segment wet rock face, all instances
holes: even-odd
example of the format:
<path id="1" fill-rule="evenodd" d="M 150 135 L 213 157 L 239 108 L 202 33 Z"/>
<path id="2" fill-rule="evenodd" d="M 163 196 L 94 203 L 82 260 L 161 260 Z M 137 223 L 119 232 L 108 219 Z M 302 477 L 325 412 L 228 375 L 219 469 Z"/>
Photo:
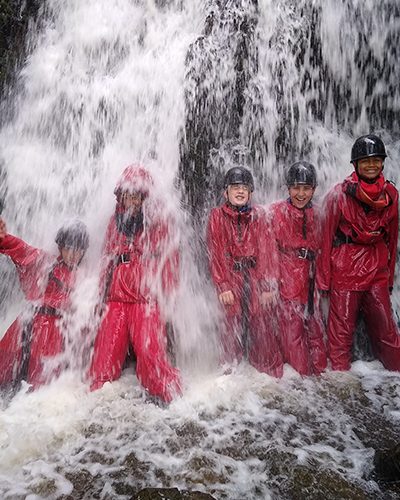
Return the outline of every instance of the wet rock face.
<path id="1" fill-rule="evenodd" d="M 183 184 L 187 202 L 193 213 L 200 216 L 207 201 L 204 193 L 214 192 L 218 186 L 214 165 L 210 159 L 210 153 L 218 149 L 226 142 L 239 142 L 245 96 L 250 76 L 255 71 L 250 67 L 255 59 L 251 53 L 255 50 L 254 31 L 256 24 L 256 1 L 243 0 L 236 3 L 234 8 L 225 8 L 225 2 L 210 2 L 202 36 L 189 48 L 186 64 L 187 68 L 185 93 L 186 99 L 186 112 L 185 139 L 181 147 L 181 156 L 180 177 Z"/>
<path id="2" fill-rule="evenodd" d="M 23 60 L 23 57 L 26 52 L 26 37 L 30 20 L 34 19 L 43 0 L 0 0 L 0 99 L 3 100 L 6 95 L 6 88 L 11 88 L 16 69 Z M 0 258 L 0 315 L 4 312 L 6 306 L 9 302 L 12 291 L 17 283 L 17 277 L 15 271 L 5 258 Z M 6 204 L 7 190 L 7 181 L 5 167 L 0 163 L 0 217 Z M 0 118 L 0 124 L 8 118 L 9 110 L 5 103 Z"/>
<path id="3" fill-rule="evenodd" d="M 391 482 L 400 482 L 400 444 L 398 444 L 392 448 L 377 450 L 374 457 L 374 475 L 378 481 Z"/>
<path id="4" fill-rule="evenodd" d="M 167 489 L 163 488 L 147 488 L 142 490 L 132 497 L 135 500 L 212 500 L 215 498 L 210 495 L 204 493 L 193 491 L 180 491 L 176 488 L 171 488 Z"/>
<path id="5" fill-rule="evenodd" d="M 276 176 L 266 170 L 292 161 L 299 156 L 310 155 L 315 147 L 307 132 L 315 124 L 326 124 L 350 134 L 357 134 L 356 128 L 361 116 L 367 116 L 371 130 L 385 130 L 395 138 L 399 138 L 400 116 L 398 107 L 400 70 L 398 65 L 400 32 L 396 28 L 400 18 L 400 6 L 393 0 L 388 0 L 372 6 L 345 0 L 334 10 L 324 1 L 301 0 L 296 2 L 281 0 L 270 6 L 273 12 L 264 13 L 265 7 L 254 1 L 223 2 L 216 0 L 208 0 L 208 11 L 202 35 L 188 50 L 185 90 L 186 104 L 186 121 L 181 151 L 180 176 L 191 212 L 198 218 L 214 202 L 219 173 L 211 157 L 233 141 L 247 148 L 252 169 L 263 186 L 270 186 Z M 276 157 L 275 165 L 269 165 L 268 158 Z M 274 23 L 268 21 L 268 17 L 274 18 Z M 380 44 L 374 43 L 379 35 Z"/>
<path id="6" fill-rule="evenodd" d="M 4 85 L 12 80 L 12 74 L 14 70 L 25 50 L 25 38 L 30 20 L 36 17 L 39 7 L 42 3 L 42 0 L 0 0 L 0 90 L 4 91 Z"/>

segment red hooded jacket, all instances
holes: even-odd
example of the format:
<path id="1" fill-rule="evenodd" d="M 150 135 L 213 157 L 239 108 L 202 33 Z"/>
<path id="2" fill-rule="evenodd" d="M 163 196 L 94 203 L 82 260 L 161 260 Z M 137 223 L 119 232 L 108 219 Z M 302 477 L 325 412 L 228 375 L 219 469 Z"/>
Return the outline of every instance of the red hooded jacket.
<path id="1" fill-rule="evenodd" d="M 253 207 L 242 213 L 227 203 L 219 207 L 212 209 L 209 218 L 207 232 L 207 243 L 210 264 L 211 276 L 219 294 L 223 292 L 231 290 L 235 298 L 235 304 L 226 309 L 228 315 L 240 315 L 241 311 L 240 301 L 243 290 L 243 274 L 240 270 L 240 262 L 250 262 L 250 258 L 254 263 L 249 269 L 252 292 L 250 311 L 254 314 L 260 310 L 259 295 L 262 291 L 268 291 L 269 283 L 267 273 L 267 257 L 266 248 L 260 244 L 260 237 L 266 230 L 265 219 L 261 207 Z"/>
<path id="2" fill-rule="evenodd" d="M 309 276 L 310 272 L 311 258 L 317 260 L 321 243 L 320 232 L 321 234 L 320 219 L 313 206 L 298 210 L 288 199 L 271 204 L 268 212 L 269 228 L 266 244 L 270 249 L 271 258 L 274 258 L 271 269 L 278 284 L 280 296 L 284 299 L 306 304 L 308 300 Z"/>
<path id="3" fill-rule="evenodd" d="M 114 301 L 136 303 L 145 303 L 159 292 L 168 292 L 176 285 L 178 260 L 177 251 L 172 251 L 169 247 L 169 233 L 167 224 L 156 222 L 145 226 L 130 238 L 119 231 L 116 222 L 115 214 L 110 220 L 107 229 L 103 254 L 105 259 L 105 270 L 103 274 L 103 286 L 107 287 L 105 301 Z"/>
<path id="4" fill-rule="evenodd" d="M 355 192 L 356 184 L 353 176 L 349 176 L 344 182 L 337 185 L 327 194 L 324 210 L 324 222 L 321 264 L 317 273 L 317 284 L 322 291 L 331 289 L 361 291 L 368 290 L 372 285 L 380 283 L 384 286 L 393 287 L 397 248 L 398 230 L 398 190 L 388 181 L 383 187 L 390 203 L 386 207 L 379 209 L 371 208 L 349 193 Z M 348 242 L 340 244 L 344 239 Z"/>
<path id="5" fill-rule="evenodd" d="M 70 306 L 70 302 L 69 298 L 71 290 L 75 284 L 76 272 L 72 270 L 62 261 L 60 257 L 54 261 L 54 257 L 39 249 L 32 247 L 17 237 L 7 234 L 0 242 L 0 253 L 9 256 L 16 266 L 22 289 L 28 300 L 35 301 L 39 301 L 40 305 L 54 308 L 58 310 L 66 310 Z"/>

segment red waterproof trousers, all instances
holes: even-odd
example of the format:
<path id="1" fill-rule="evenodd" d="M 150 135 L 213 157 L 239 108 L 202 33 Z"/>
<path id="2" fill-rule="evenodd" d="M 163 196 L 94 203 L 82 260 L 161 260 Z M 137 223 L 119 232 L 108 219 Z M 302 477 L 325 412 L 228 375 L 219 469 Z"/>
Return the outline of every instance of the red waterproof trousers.
<path id="1" fill-rule="evenodd" d="M 160 317 L 158 306 L 144 303 L 108 302 L 107 309 L 96 338 L 93 357 L 90 370 L 91 390 L 99 389 L 105 382 L 118 379 L 121 375 L 122 367 L 128 351 L 129 344 L 131 344 L 136 355 L 136 373 L 139 381 L 150 394 L 168 402 L 181 393 L 179 372 L 169 363 L 166 353 L 166 328 Z"/>
<path id="2" fill-rule="evenodd" d="M 324 328 L 315 294 L 310 294 L 310 274 L 314 277 L 312 267 L 318 259 L 318 254 L 320 246 L 320 219 L 318 211 L 310 204 L 302 209 L 297 208 L 288 199 L 271 204 L 268 215 L 268 231 L 264 236 L 264 240 L 260 243 L 268 247 L 271 262 L 270 267 L 275 275 L 278 284 L 279 296 L 279 304 L 275 309 L 274 320 L 279 333 L 279 338 L 282 350 L 283 361 L 289 364 L 302 375 L 317 375 L 325 370 L 327 363 L 326 350 L 324 340 Z M 312 305 L 313 313 L 305 312 Z"/>
<path id="3" fill-rule="evenodd" d="M 375 355 L 387 369 L 400 371 L 400 337 L 392 314 L 389 290 L 393 285 L 397 251 L 398 231 L 398 192 L 391 183 L 385 183 L 384 190 L 388 203 L 386 207 L 376 208 L 366 205 L 359 198 L 357 177 L 352 175 L 336 186 L 328 193 L 325 202 L 325 216 L 321 260 L 317 279 L 319 288 L 330 293 L 330 305 L 327 330 L 329 355 L 333 370 L 346 370 L 350 369 L 352 339 L 359 311 L 363 314 L 365 324 Z"/>
<path id="4" fill-rule="evenodd" d="M 361 310 L 374 354 L 388 370 L 400 370 L 400 338 L 393 318 L 388 287 L 377 284 L 372 286 L 369 290 L 363 291 L 332 290 L 330 296 L 330 305 L 328 325 L 329 355 L 333 370 L 349 370 L 351 365 L 351 355 L 352 339 L 359 311 Z"/>
<path id="5" fill-rule="evenodd" d="M 296 371 L 302 375 L 318 375 L 324 371 L 327 365 L 327 361 L 326 350 L 323 338 L 324 327 L 320 315 L 316 313 L 307 317 L 305 315 L 305 305 L 290 301 L 281 299 L 277 315 L 283 359 L 283 361 L 290 364 Z"/>
<path id="6" fill-rule="evenodd" d="M 52 366 L 46 364 L 46 362 L 63 351 L 63 339 L 57 324 L 58 319 L 54 316 L 38 314 L 33 318 L 31 325 L 24 325 L 20 318 L 14 321 L 1 340 L 0 344 L 1 348 L 0 359 L 0 385 L 11 384 L 17 377 L 22 364 L 24 360 L 24 355 L 28 355 L 28 361 L 26 379 L 35 389 L 49 382 L 53 378 L 59 375 L 59 368 L 56 363 Z M 27 353 L 24 352 L 23 341 L 23 334 L 24 328 L 30 329 L 30 345 Z"/>
<path id="7" fill-rule="evenodd" d="M 282 377 L 283 371 L 283 362 L 279 344 L 271 326 L 270 321 L 266 321 L 265 315 L 261 314 L 251 316 L 249 324 L 249 338 L 244 340 L 243 335 L 243 331 L 241 323 L 243 318 L 240 316 L 227 316 L 225 320 L 225 327 L 222 333 L 222 347 L 221 364 L 227 363 L 230 364 L 241 361 L 246 350 L 243 342 L 247 339 L 248 345 L 248 362 L 259 371 L 278 378 Z"/>

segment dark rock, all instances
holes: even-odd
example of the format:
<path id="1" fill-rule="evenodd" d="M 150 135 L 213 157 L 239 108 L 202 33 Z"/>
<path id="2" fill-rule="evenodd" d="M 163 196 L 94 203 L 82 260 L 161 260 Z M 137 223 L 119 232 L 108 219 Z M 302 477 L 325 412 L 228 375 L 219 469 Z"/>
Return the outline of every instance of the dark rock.
<path id="1" fill-rule="evenodd" d="M 210 495 L 205 493 L 194 491 L 180 491 L 176 488 L 145 488 L 132 497 L 132 500 L 216 500 Z"/>
<path id="2" fill-rule="evenodd" d="M 26 52 L 26 37 L 29 27 L 31 21 L 35 19 L 43 0 L 0 0 L 0 92 L 3 92 L 5 85 L 13 83 L 13 76 L 15 71 L 21 63 Z"/>
<path id="3" fill-rule="evenodd" d="M 400 444 L 399 444 L 389 449 L 383 449 L 375 451 L 374 462 L 374 477 L 379 481 L 387 481 L 391 482 L 393 481 L 400 482 Z"/>
<path id="4" fill-rule="evenodd" d="M 65 475 L 66 479 L 72 483 L 73 487 L 73 491 L 72 498 L 82 498 L 87 493 L 93 491 L 95 484 L 95 479 L 90 472 L 84 469 L 72 472 L 66 472 Z"/>
<path id="5" fill-rule="evenodd" d="M 126 475 L 126 472 L 134 477 L 138 479 L 145 479 L 146 475 L 150 469 L 149 464 L 140 461 L 137 457 L 133 451 L 123 459 L 122 464 L 123 468 L 124 467 L 126 471 L 124 474 Z"/>

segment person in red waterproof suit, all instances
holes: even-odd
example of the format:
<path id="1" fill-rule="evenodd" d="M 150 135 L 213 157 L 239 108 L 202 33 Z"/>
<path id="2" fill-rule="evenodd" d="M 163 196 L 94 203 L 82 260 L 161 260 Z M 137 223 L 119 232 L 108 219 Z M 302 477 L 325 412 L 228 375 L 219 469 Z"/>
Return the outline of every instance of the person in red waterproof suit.
<path id="1" fill-rule="evenodd" d="M 42 250 L 32 247 L 20 239 L 7 233 L 5 222 L 0 218 L 0 253 L 9 256 L 16 266 L 20 280 L 21 287 L 27 299 L 32 302 L 32 310 L 16 319 L 0 341 L 0 385 L 17 387 L 23 378 L 35 388 L 49 382 L 59 371 L 47 370 L 45 361 L 63 352 L 63 337 L 59 325 L 70 307 L 70 295 L 75 283 L 77 269 L 87 249 L 89 240 L 85 225 L 79 221 L 73 221 L 62 227 L 57 233 L 55 240 L 59 249 L 59 255 L 56 259 Z"/>
<path id="2" fill-rule="evenodd" d="M 321 290 L 329 292 L 330 302 L 328 321 L 328 352 L 333 370 L 349 370 L 351 363 L 351 353 L 352 339 L 358 314 L 362 312 L 374 354 L 388 370 L 400 370 L 400 339 L 391 309 L 390 292 L 393 286 L 397 250 L 398 230 L 398 192 L 393 185 L 385 180 L 382 172 L 386 152 L 384 144 L 376 135 L 370 134 L 358 138 L 353 145 L 351 153 L 351 161 L 355 169 L 353 173 L 329 192 L 326 197 L 321 265 L 318 274 L 318 285 Z"/>
<path id="3" fill-rule="evenodd" d="M 247 357 L 250 364 L 260 371 L 280 378 L 282 374 L 283 365 L 279 347 L 272 330 L 265 321 L 264 308 L 268 306 L 273 294 L 270 289 L 267 268 L 267 256 L 260 242 L 261 235 L 265 230 L 265 221 L 261 207 L 251 207 L 250 201 L 254 186 L 252 173 L 244 167 L 233 167 L 225 174 L 225 202 L 222 206 L 212 209 L 209 216 L 207 231 L 207 243 L 211 275 L 225 314 L 225 323 L 222 334 L 222 363 L 231 364 L 236 363 Z"/>
<path id="4" fill-rule="evenodd" d="M 150 190 L 153 183 L 150 174 L 141 166 L 131 165 L 126 168 L 118 182 L 115 191 L 117 201 L 116 210 L 108 225 L 104 247 L 104 268 L 101 287 L 105 308 L 95 341 L 93 356 L 89 372 L 92 391 L 102 387 L 105 382 L 117 380 L 120 376 L 130 343 L 136 357 L 136 372 L 138 379 L 149 395 L 168 403 L 176 396 L 181 394 L 181 384 L 179 371 L 168 361 L 166 327 L 157 299 L 157 291 L 168 295 L 172 291 L 176 277 L 177 257 L 171 246 L 170 230 L 158 206 L 158 213 L 149 214 L 151 203 L 149 199 Z"/>
<path id="5" fill-rule="evenodd" d="M 320 374 L 327 366 L 326 350 L 323 337 L 324 328 L 319 309 L 315 302 L 315 268 L 321 242 L 320 235 L 320 219 L 313 205 L 312 200 L 317 184 L 316 172 L 313 164 L 303 161 L 292 164 L 286 173 L 286 182 L 290 198 L 272 204 L 268 212 L 269 230 L 266 234 L 266 241 L 261 243 L 269 247 L 278 290 L 278 299 L 275 307 L 276 321 L 279 331 L 283 359 L 302 375 Z"/>

